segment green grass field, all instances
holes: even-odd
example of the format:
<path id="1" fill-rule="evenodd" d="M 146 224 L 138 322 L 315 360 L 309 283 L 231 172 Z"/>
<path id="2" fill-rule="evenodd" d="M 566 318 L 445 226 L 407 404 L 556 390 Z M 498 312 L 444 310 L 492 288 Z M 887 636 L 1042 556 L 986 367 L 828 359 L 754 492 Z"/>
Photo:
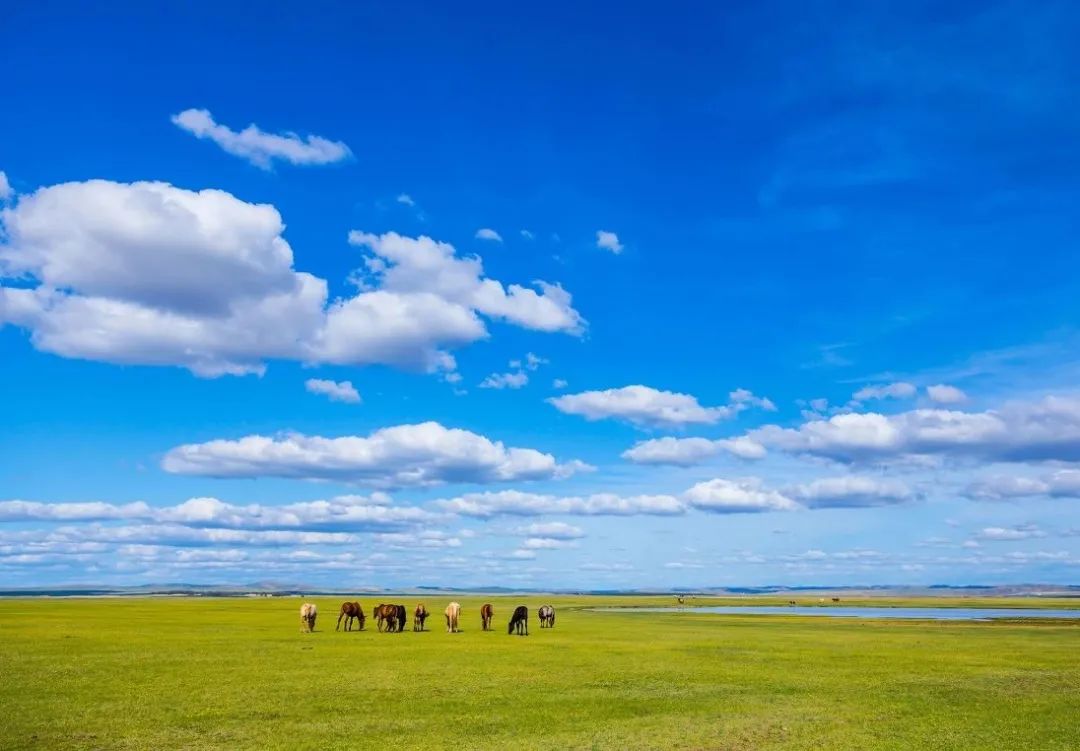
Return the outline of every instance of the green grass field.
<path id="1" fill-rule="evenodd" d="M 370 618 L 365 633 L 334 633 L 339 598 L 315 597 L 320 613 L 316 634 L 299 633 L 299 599 L 0 599 L 0 747 L 7 749 L 69 748 L 134 749 L 201 748 L 346 749 L 391 746 L 396 749 L 644 749 L 1080 749 L 1080 625 L 1067 622 L 932 623 L 695 614 L 595 613 L 580 608 L 595 605 L 671 604 L 671 598 L 462 597 L 464 633 L 447 635 L 441 613 L 449 598 L 425 601 L 433 614 L 428 633 L 378 634 Z M 505 628 L 512 606 L 521 602 L 531 607 L 531 637 L 509 637 Z M 534 610 L 547 601 L 559 610 L 555 630 L 540 630 Z M 496 606 L 496 631 L 481 632 L 477 610 L 485 600 Z M 416 596 L 358 597 L 367 613 L 380 600 L 415 605 Z M 962 604 L 1062 606 L 1062 601 L 982 600 Z M 741 598 L 738 602 L 768 604 L 778 600 Z"/>

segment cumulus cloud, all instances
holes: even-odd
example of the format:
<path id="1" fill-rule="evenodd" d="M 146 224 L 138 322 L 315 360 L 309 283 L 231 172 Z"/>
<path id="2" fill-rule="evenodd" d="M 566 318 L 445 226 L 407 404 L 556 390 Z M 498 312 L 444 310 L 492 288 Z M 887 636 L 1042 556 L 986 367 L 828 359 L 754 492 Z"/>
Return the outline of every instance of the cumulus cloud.
<path id="1" fill-rule="evenodd" d="M 903 482 L 893 479 L 856 476 L 842 476 L 829 478 L 820 478 L 804 484 L 797 485 L 786 492 L 789 496 L 809 508 L 838 508 L 871 507 L 906 503 L 916 499 L 917 495 Z"/>
<path id="2" fill-rule="evenodd" d="M 620 242 L 617 234 L 613 232 L 600 230 L 596 234 L 596 246 L 601 249 L 607 250 L 617 255 L 621 253 L 624 247 Z"/>
<path id="3" fill-rule="evenodd" d="M 58 503 L 47 503 L 19 500 L 0 501 L 0 522 L 25 521 L 97 521 L 115 519 L 148 519 L 152 513 L 151 507 L 142 502 L 138 502 L 120 505 L 100 502 Z"/>
<path id="4" fill-rule="evenodd" d="M 854 393 L 853 398 L 855 402 L 893 398 L 908 398 L 915 395 L 916 388 L 913 384 L 905 382 L 895 382 L 890 384 L 872 385 L 864 387 Z"/>
<path id="5" fill-rule="evenodd" d="M 693 508 L 714 513 L 748 513 L 772 511 L 789 511 L 799 508 L 798 504 L 778 491 L 765 488 L 760 478 L 744 478 L 733 480 L 718 478 L 696 484 L 683 494 L 686 499 Z"/>
<path id="6" fill-rule="evenodd" d="M 0 169 L 0 204 L 7 201 L 14 196 L 14 192 L 10 185 L 9 181 L 5 172 Z"/>
<path id="7" fill-rule="evenodd" d="M 486 518 L 503 515 L 520 516 L 533 516 L 546 514 L 627 516 L 634 515 L 678 515 L 685 512 L 685 504 L 676 497 L 668 495 L 647 495 L 623 496 L 607 493 L 600 493 L 587 496 L 559 496 L 529 493 L 513 490 L 492 492 L 472 493 L 432 502 L 434 507 L 447 512 L 471 517 Z"/>
<path id="8" fill-rule="evenodd" d="M 584 469 L 580 462 L 558 464 L 552 455 L 528 448 L 513 448 L 466 430 L 447 428 L 435 422 L 381 428 L 367 436 L 348 436 L 335 438 L 290 434 L 273 437 L 254 435 L 235 440 L 219 440 L 176 447 L 165 455 L 161 466 L 170 473 L 216 477 L 277 477 L 346 482 L 384 488 L 429 486 L 452 482 L 483 483 L 560 478 Z"/>
<path id="9" fill-rule="evenodd" d="M 475 232 L 475 238 L 478 239 L 502 243 L 502 237 L 495 230 L 488 228 L 481 228 Z"/>
<path id="10" fill-rule="evenodd" d="M 965 402 L 968 396 L 960 389 L 951 385 L 941 384 L 928 386 L 926 389 L 927 395 L 930 400 L 938 404 L 951 405 Z"/>
<path id="11" fill-rule="evenodd" d="M 486 377 L 479 385 L 480 388 L 491 389 L 518 389 L 523 387 L 528 384 L 529 379 L 528 375 L 522 371 L 502 373 L 494 373 Z"/>
<path id="12" fill-rule="evenodd" d="M 589 420 L 618 419 L 640 426 L 659 426 L 678 427 L 690 424 L 711 424 L 723 419 L 728 419 L 754 404 L 774 409 L 770 400 L 757 398 L 750 392 L 743 390 L 732 392 L 732 402 L 726 406 L 712 407 L 702 406 L 696 397 L 688 394 L 659 390 L 642 385 L 632 385 L 626 387 L 596 391 L 591 391 L 550 398 L 546 400 L 562 412 L 582 416 Z"/>
<path id="13" fill-rule="evenodd" d="M 1080 470 L 1059 470 L 1041 477 L 1002 475 L 980 479 L 970 484 L 965 491 L 966 496 L 975 500 L 992 501 L 1034 497 L 1057 497 L 1080 498 Z"/>
<path id="14" fill-rule="evenodd" d="M 362 401 L 358 392 L 350 381 L 336 382 L 331 380 L 317 379 L 308 379 L 305 383 L 305 387 L 308 392 L 325 396 L 334 401 L 358 404 Z"/>
<path id="15" fill-rule="evenodd" d="M 685 438 L 665 437 L 638 442 L 632 447 L 621 454 L 623 458 L 638 464 L 691 466 L 723 453 L 747 460 L 763 459 L 767 452 L 763 445 L 743 436 L 737 438 L 713 440 L 702 438 Z"/>
<path id="16" fill-rule="evenodd" d="M 274 206 L 247 203 L 221 190 L 188 191 L 164 183 L 92 181 L 43 187 L 1 212 L 0 278 L 19 278 L 19 286 L 0 286 L 0 322 L 29 329 L 35 348 L 65 357 L 127 364 L 180 366 L 205 377 L 262 373 L 268 359 L 348 365 L 380 364 L 415 370 L 453 372 L 456 363 L 449 351 L 489 336 L 482 315 L 531 329 L 581 334 L 585 324 L 561 286 L 540 282 L 530 289 L 485 278 L 479 258 L 457 258 L 452 247 L 426 238 L 351 234 L 351 242 L 371 249 L 361 290 L 354 296 L 329 302 L 327 281 L 293 269 L 293 250 L 283 236 L 284 222 Z"/>
<path id="17" fill-rule="evenodd" d="M 415 205 L 415 201 L 410 195 L 405 193 L 402 193 L 397 196 L 395 200 L 399 203 L 407 206 L 414 207 Z"/>
<path id="18" fill-rule="evenodd" d="M 545 523 L 533 523 L 516 529 L 516 534 L 527 537 L 538 537 L 565 540 L 580 539 L 586 535 L 581 528 L 562 522 L 547 522 Z"/>
<path id="19" fill-rule="evenodd" d="M 238 132 L 216 122 L 210 112 L 204 109 L 189 109 L 171 117 L 172 123 L 200 139 L 209 139 L 229 154 L 240 157 L 263 169 L 270 169 L 275 160 L 285 161 L 295 165 L 323 165 L 345 160 L 351 156 L 351 152 L 345 144 L 314 135 L 302 137 L 295 133 L 274 134 L 265 132 L 253 124 Z"/>
<path id="20" fill-rule="evenodd" d="M 1016 402 L 1005 405 L 1002 409 L 977 412 L 937 409 L 919 409 L 892 415 L 873 413 L 850 413 L 809 421 L 796 428 L 783 428 L 773 425 L 749 431 L 747 437 L 770 448 L 847 462 L 883 461 L 916 458 L 962 458 L 986 461 L 1038 461 L 1045 460 L 1080 461 L 1080 398 L 1049 396 L 1035 402 Z"/>

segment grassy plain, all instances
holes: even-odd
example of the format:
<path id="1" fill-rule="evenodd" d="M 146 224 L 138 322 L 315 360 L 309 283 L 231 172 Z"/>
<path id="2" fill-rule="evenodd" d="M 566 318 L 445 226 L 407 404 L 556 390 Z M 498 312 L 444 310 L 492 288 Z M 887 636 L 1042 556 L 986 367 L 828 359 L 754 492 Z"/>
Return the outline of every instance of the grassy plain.
<path id="1" fill-rule="evenodd" d="M 320 611 L 316 634 L 299 634 L 299 598 L 0 599 L 0 747 L 7 749 L 154 749 L 189 748 L 344 749 L 349 748 L 484 749 L 1080 749 L 1080 626 L 1073 622 L 927 622 L 698 614 L 597 613 L 582 607 L 671 604 L 671 598 L 607 597 L 461 597 L 464 633 L 447 635 L 441 612 L 449 598 L 425 599 L 433 614 L 428 633 L 378 634 L 370 618 L 365 633 L 334 633 L 339 597 L 313 597 Z M 505 625 L 514 604 L 531 607 L 531 637 L 508 637 Z M 952 604 L 1063 607 L 1068 601 L 979 599 L 956 599 Z M 693 604 L 774 604 L 788 598 L 698 598 Z M 547 601 L 559 610 L 556 629 L 540 630 L 534 610 Z M 849 603 L 947 606 L 951 600 L 872 599 Z M 480 631 L 478 609 L 487 600 L 496 608 L 496 631 Z M 367 612 L 382 600 L 414 606 L 417 596 L 358 597 Z"/>

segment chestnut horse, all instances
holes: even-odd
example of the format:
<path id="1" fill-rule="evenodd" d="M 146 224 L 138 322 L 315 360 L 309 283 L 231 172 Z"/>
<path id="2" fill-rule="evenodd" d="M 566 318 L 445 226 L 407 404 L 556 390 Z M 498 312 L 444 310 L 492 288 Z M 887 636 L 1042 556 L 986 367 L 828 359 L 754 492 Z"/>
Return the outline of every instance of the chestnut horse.
<path id="1" fill-rule="evenodd" d="M 481 607 L 482 630 L 486 631 L 490 630 L 491 621 L 492 621 L 494 613 L 492 605 L 490 603 L 486 603 Z"/>
<path id="2" fill-rule="evenodd" d="M 451 602 L 446 608 L 445 613 L 448 633 L 456 633 L 459 629 L 458 627 L 461 607 L 459 603 L 455 602 Z"/>
<path id="3" fill-rule="evenodd" d="M 358 621 L 358 630 L 363 630 L 366 617 L 359 602 L 344 602 L 341 606 L 339 616 L 335 630 L 339 630 L 341 625 L 341 621 L 344 616 L 345 620 L 345 630 L 348 631 L 352 630 L 352 623 L 354 619 Z"/>
<path id="4" fill-rule="evenodd" d="M 541 624 L 541 628 L 553 628 L 555 621 L 555 611 L 553 607 L 549 605 L 539 607 L 538 614 Z"/>
<path id="5" fill-rule="evenodd" d="M 300 609 L 300 614 L 302 626 L 302 630 L 306 633 L 310 633 L 314 631 L 315 624 L 317 616 L 317 609 L 315 604 L 311 603 L 303 603 Z"/>
<path id="6" fill-rule="evenodd" d="M 524 606 L 517 606 L 514 611 L 508 627 L 508 634 L 513 634 L 516 628 L 517 635 L 528 635 L 528 609 Z"/>
<path id="7" fill-rule="evenodd" d="M 377 629 L 381 632 L 393 632 L 397 630 L 397 617 L 398 613 L 397 606 L 390 604 L 379 604 L 373 612 L 377 622 Z"/>
<path id="8" fill-rule="evenodd" d="M 414 623 L 413 630 L 421 632 L 425 630 L 424 625 L 429 613 L 423 603 L 421 603 L 416 606 L 414 613 Z"/>

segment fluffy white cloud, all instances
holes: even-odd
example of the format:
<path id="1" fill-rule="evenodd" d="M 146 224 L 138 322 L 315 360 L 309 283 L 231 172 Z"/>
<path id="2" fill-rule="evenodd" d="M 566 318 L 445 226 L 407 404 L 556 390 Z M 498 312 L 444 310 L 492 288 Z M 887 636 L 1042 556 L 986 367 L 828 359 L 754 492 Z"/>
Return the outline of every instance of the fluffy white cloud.
<path id="1" fill-rule="evenodd" d="M 482 518 L 504 515 L 531 516 L 548 514 L 629 516 L 634 515 L 677 515 L 685 512 L 685 504 L 677 498 L 667 495 L 620 496 L 613 494 L 603 493 L 586 496 L 559 496 L 529 493 L 513 490 L 495 492 L 473 493 L 433 502 L 434 507 L 451 513 Z"/>
<path id="2" fill-rule="evenodd" d="M 4 171 L 0 170 L 0 204 L 10 199 L 15 194 L 11 187 L 6 174 Z"/>
<path id="3" fill-rule="evenodd" d="M 980 530 L 976 534 L 976 538 L 987 541 L 1016 541 L 1029 539 L 1046 537 L 1046 533 L 1033 525 L 1023 525 L 1019 526 L 1006 528 L 1000 527 L 987 527 Z"/>
<path id="4" fill-rule="evenodd" d="M 332 400 L 356 404 L 361 403 L 361 397 L 351 381 L 336 382 L 331 380 L 319 379 L 308 379 L 305 383 L 305 387 L 308 392 L 325 396 Z"/>
<path id="5" fill-rule="evenodd" d="M 545 523 L 534 523 L 518 528 L 515 533 L 527 537 L 536 537 L 565 540 L 579 539 L 586 535 L 581 528 L 562 522 L 547 522 Z"/>
<path id="6" fill-rule="evenodd" d="M 397 196 L 395 200 L 399 203 L 407 206 L 414 207 L 415 205 L 415 201 L 409 194 L 403 193 Z"/>
<path id="7" fill-rule="evenodd" d="M 495 230 L 488 228 L 480 228 L 475 234 L 475 238 L 478 239 L 497 242 L 502 242 L 502 237 Z"/>
<path id="8" fill-rule="evenodd" d="M 488 376 L 479 384 L 479 388 L 492 389 L 518 389 L 523 387 L 528 384 L 529 379 L 528 375 L 522 371 L 505 373 L 495 373 Z"/>
<path id="9" fill-rule="evenodd" d="M 617 234 L 613 232 L 600 230 L 596 234 L 596 244 L 598 248 L 607 250 L 617 255 L 621 253 L 624 247 L 620 242 Z"/>
<path id="10" fill-rule="evenodd" d="M 729 405 L 717 407 L 703 407 L 693 395 L 659 390 L 642 385 L 633 385 L 625 387 L 600 391 L 591 391 L 550 398 L 546 400 L 563 413 L 580 415 L 591 421 L 610 418 L 619 419 L 641 426 L 666 426 L 677 427 L 692 424 L 709 424 L 732 417 L 752 404 L 774 408 L 769 400 L 756 397 L 750 392 L 743 390 L 732 392 L 732 401 Z"/>
<path id="11" fill-rule="evenodd" d="M 332 438 L 294 434 L 271 437 L 255 435 L 235 440 L 219 440 L 176 447 L 165 455 L 161 465 L 167 472 L 214 477 L 279 477 L 348 482 L 380 487 L 429 486 L 450 482 L 485 483 L 518 480 L 532 480 L 562 477 L 585 468 L 579 463 L 558 464 L 553 456 L 533 449 L 507 447 L 502 443 L 465 430 L 447 428 L 436 422 L 382 428 L 365 437 L 355 436 Z"/>
<path id="12" fill-rule="evenodd" d="M 736 480 L 718 478 L 709 481 L 698 483 L 683 494 L 692 507 L 701 510 L 716 513 L 747 513 L 773 511 L 787 511 L 799 508 L 798 504 L 778 491 L 765 488 L 759 478 L 744 478 Z"/>
<path id="13" fill-rule="evenodd" d="M 761 459 L 767 454 L 766 449 L 760 444 L 742 435 L 738 438 L 713 440 L 702 438 L 686 438 L 664 437 L 639 442 L 622 453 L 622 457 L 638 464 L 692 466 L 724 452 L 742 459 L 751 460 Z"/>
<path id="14" fill-rule="evenodd" d="M 962 403 L 967 400 L 967 395 L 960 389 L 951 385 L 941 384 L 928 386 L 926 390 L 928 398 L 935 403 L 948 405 Z"/>
<path id="15" fill-rule="evenodd" d="M 857 402 L 890 398 L 908 398 L 915 395 L 917 389 L 913 384 L 905 382 L 893 382 L 895 383 L 867 386 L 854 393 L 853 400 Z"/>
<path id="16" fill-rule="evenodd" d="M 210 112 L 204 109 L 188 109 L 172 117 L 172 122 L 182 129 L 201 139 L 209 139 L 228 153 L 242 158 L 263 169 L 270 169 L 274 160 L 281 160 L 296 165 L 321 165 L 341 161 L 352 156 L 349 148 L 344 144 L 313 135 L 303 138 L 294 133 L 275 134 L 267 133 L 253 124 L 238 132 L 216 122 Z"/>
<path id="17" fill-rule="evenodd" d="M 768 447 L 847 462 L 894 460 L 915 457 L 951 457 L 993 461 L 1080 460 L 1080 398 L 1049 396 L 1037 402 L 1014 402 L 998 410 L 976 412 L 936 409 L 919 409 L 892 415 L 873 413 L 853 413 L 836 415 L 826 420 L 811 420 L 796 428 L 769 426 L 750 431 L 746 436 Z"/>
<path id="18" fill-rule="evenodd" d="M 99 502 L 63 503 L 47 503 L 18 500 L 0 501 L 0 520 L 5 522 L 38 520 L 39 521 L 95 521 L 115 519 L 148 519 L 152 513 L 152 508 L 142 502 L 119 505 Z"/>
<path id="19" fill-rule="evenodd" d="M 1009 476 L 999 476 L 980 479 L 968 486 L 965 492 L 967 497 L 977 500 L 1003 500 L 1030 497 L 1059 497 L 1080 498 L 1080 470 L 1060 470 L 1041 477 Z"/>
<path id="20" fill-rule="evenodd" d="M 1 211 L 0 278 L 19 278 L 19 287 L 0 287 L 0 321 L 29 329 L 35 348 L 62 356 L 124 364 L 182 366 L 203 377 L 263 372 L 267 359 L 354 365 L 381 364 L 417 370 L 453 372 L 455 363 L 448 350 L 489 336 L 479 313 L 537 330 L 580 333 L 585 325 L 563 288 L 538 281 L 538 291 L 483 278 L 479 258 L 457 259 L 451 246 L 429 240 L 353 233 L 351 239 L 374 250 L 367 263 L 370 282 L 354 296 L 329 303 L 327 281 L 293 269 L 293 251 L 282 235 L 285 226 L 274 206 L 247 203 L 219 190 L 188 191 L 163 183 L 142 182 L 126 184 L 94 180 L 42 188 Z"/>
<path id="21" fill-rule="evenodd" d="M 838 508 L 871 507 L 897 504 L 909 502 L 918 497 L 904 482 L 893 479 L 858 476 L 842 476 L 838 477 L 816 479 L 808 483 L 798 485 L 786 491 L 787 495 L 810 508 Z"/>
<path id="22" fill-rule="evenodd" d="M 552 383 L 552 387 L 555 389 L 562 389 L 568 387 L 568 382 L 564 379 L 555 378 Z"/>

